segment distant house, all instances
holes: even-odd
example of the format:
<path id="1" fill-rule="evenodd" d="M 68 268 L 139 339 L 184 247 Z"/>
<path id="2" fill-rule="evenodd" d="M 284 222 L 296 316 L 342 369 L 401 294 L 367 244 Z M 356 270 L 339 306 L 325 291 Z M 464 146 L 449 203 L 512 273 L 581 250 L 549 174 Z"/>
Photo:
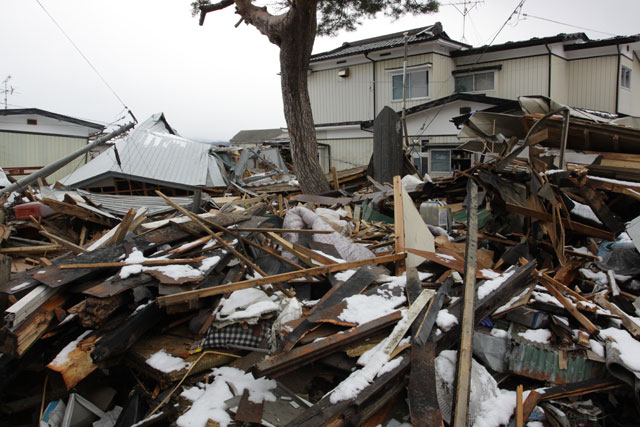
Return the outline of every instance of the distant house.
<path id="1" fill-rule="evenodd" d="M 0 165 L 7 174 L 17 176 L 28 174 L 54 161 L 87 144 L 90 137 L 103 131 L 104 126 L 102 125 L 35 108 L 27 109 L 10 109 L 0 110 Z M 68 174 L 79 165 L 77 160 L 53 174 L 47 180 L 52 183 L 56 180 Z M 84 157 L 78 161 L 84 162 Z"/>
<path id="2" fill-rule="evenodd" d="M 408 44 L 406 84 L 407 132 L 414 162 L 421 172 L 443 176 L 470 163 L 467 153 L 454 151 L 458 130 L 449 120 L 461 114 L 486 108 L 504 107 L 522 95 L 545 95 L 562 104 L 621 115 L 640 116 L 640 93 L 637 86 L 640 81 L 640 35 L 591 41 L 584 33 L 564 34 L 491 46 L 475 47 L 453 40 L 444 32 L 440 23 L 408 31 Z M 331 145 L 332 161 L 339 170 L 368 163 L 373 149 L 372 134 L 362 129 L 387 105 L 400 114 L 403 104 L 403 77 L 404 31 L 344 44 L 333 50 L 313 55 L 310 62 L 309 88 L 318 142 Z"/>
<path id="3" fill-rule="evenodd" d="M 170 195 L 185 195 L 199 188 L 227 187 L 224 177 L 224 167 L 213 153 L 210 145 L 183 138 L 170 126 L 163 113 L 158 113 L 139 124 L 125 137 L 117 141 L 109 148 L 94 159 L 60 180 L 60 183 L 69 188 L 79 188 L 107 194 L 154 195 L 154 189 L 170 189 Z"/>

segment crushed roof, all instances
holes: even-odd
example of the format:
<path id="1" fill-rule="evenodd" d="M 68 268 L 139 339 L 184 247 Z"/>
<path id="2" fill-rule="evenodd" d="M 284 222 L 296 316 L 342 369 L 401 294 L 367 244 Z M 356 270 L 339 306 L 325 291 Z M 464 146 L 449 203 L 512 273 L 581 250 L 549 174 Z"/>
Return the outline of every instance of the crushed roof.
<path id="1" fill-rule="evenodd" d="M 374 37 L 357 41 L 344 43 L 338 48 L 333 50 L 312 55 L 310 61 L 312 62 L 341 57 L 384 49 L 402 46 L 404 45 L 404 33 L 408 32 L 408 44 L 414 44 L 439 39 L 444 39 L 459 44 L 462 48 L 470 46 L 453 40 L 442 30 L 441 22 L 436 22 L 435 24 L 406 31 Z"/>
<path id="2" fill-rule="evenodd" d="M 23 109 L 8 109 L 0 110 L 0 116 L 25 115 L 38 115 L 78 125 L 100 130 L 104 130 L 105 126 L 95 123 L 48 111 L 36 108 L 25 108 Z"/>
<path id="3" fill-rule="evenodd" d="M 163 114 L 159 113 L 154 115 L 139 125 L 126 137 L 118 141 L 107 150 L 60 181 L 64 186 L 81 187 L 108 177 L 119 177 L 164 185 L 171 187 L 186 188 L 201 186 L 210 187 L 227 186 L 215 157 L 209 154 L 211 146 L 181 137 L 169 126 Z"/>

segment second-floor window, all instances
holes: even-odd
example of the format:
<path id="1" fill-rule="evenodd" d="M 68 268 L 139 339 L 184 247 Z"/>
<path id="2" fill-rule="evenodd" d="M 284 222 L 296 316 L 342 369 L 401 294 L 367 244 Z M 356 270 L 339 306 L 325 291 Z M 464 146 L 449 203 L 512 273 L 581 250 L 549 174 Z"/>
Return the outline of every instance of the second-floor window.
<path id="1" fill-rule="evenodd" d="M 484 72 L 464 75 L 455 77 L 455 93 L 468 92 L 473 92 L 490 91 L 495 89 L 494 71 Z"/>
<path id="2" fill-rule="evenodd" d="M 428 70 L 424 69 L 425 70 L 407 71 L 406 92 L 406 99 L 424 98 L 428 98 Z M 392 75 L 392 100 L 403 100 L 403 73 Z"/>
<path id="3" fill-rule="evenodd" d="M 621 77 L 620 84 L 623 88 L 630 89 L 631 87 L 631 69 L 627 67 L 623 66 L 621 68 Z"/>

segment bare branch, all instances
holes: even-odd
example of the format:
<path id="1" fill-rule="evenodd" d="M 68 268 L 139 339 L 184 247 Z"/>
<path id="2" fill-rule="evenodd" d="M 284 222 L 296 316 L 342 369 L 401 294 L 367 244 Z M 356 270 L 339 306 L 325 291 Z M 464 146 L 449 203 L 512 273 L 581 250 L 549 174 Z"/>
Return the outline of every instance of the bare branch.
<path id="1" fill-rule="evenodd" d="M 286 14 L 280 15 L 273 15 L 268 12 L 266 7 L 259 7 L 254 5 L 251 0 L 235 0 L 236 6 L 236 12 L 244 19 L 246 23 L 253 25 L 273 43 L 280 46 L 282 29 L 284 22 L 284 18 Z"/>
<path id="2" fill-rule="evenodd" d="M 201 27 L 204 23 L 205 17 L 207 13 L 223 9 L 232 5 L 235 3 L 233 0 L 222 0 L 217 3 L 213 4 L 209 4 L 200 6 L 200 17 L 199 24 Z"/>

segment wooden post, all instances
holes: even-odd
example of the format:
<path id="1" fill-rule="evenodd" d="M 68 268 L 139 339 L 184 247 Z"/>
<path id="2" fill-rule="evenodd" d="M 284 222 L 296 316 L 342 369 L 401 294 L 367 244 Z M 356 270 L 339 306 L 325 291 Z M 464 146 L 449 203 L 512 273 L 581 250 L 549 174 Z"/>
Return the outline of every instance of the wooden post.
<path id="1" fill-rule="evenodd" d="M 524 416 L 523 405 L 523 385 L 517 385 L 516 415 L 516 427 L 523 427 L 524 423 L 524 419 L 523 414 Z"/>
<path id="2" fill-rule="evenodd" d="M 335 166 L 331 169 L 333 180 L 333 186 L 334 190 L 338 190 L 339 188 L 339 182 L 337 172 L 337 170 Z"/>
<path id="3" fill-rule="evenodd" d="M 0 254 L 0 285 L 7 283 L 10 279 L 11 262 L 11 258 L 7 256 Z"/>
<path id="4" fill-rule="evenodd" d="M 401 253 L 405 251 L 405 242 L 404 217 L 402 197 L 402 185 L 400 176 L 397 175 L 393 177 L 394 193 L 394 225 L 396 253 Z M 401 275 L 405 269 L 405 263 L 404 261 L 396 263 L 396 275 Z"/>
<path id="5" fill-rule="evenodd" d="M 457 369 L 457 383 L 454 406 L 452 426 L 459 427 L 465 427 L 467 423 L 470 388 L 472 357 L 472 345 L 474 322 L 475 285 L 477 258 L 477 186 L 474 181 L 469 179 L 469 204 L 467 208 L 467 234 L 464 279 L 464 295 L 461 328 L 460 349 L 458 354 Z"/>

